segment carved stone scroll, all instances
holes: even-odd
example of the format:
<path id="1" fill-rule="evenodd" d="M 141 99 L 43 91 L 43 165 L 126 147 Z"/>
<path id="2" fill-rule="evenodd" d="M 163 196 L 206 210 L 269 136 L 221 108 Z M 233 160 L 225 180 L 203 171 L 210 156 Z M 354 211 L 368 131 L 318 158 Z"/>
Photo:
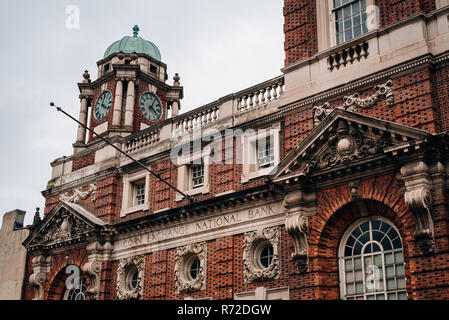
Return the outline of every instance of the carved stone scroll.
<path id="1" fill-rule="evenodd" d="M 421 161 L 410 163 L 401 168 L 401 178 L 403 183 L 404 199 L 407 206 L 414 218 L 416 226 L 416 230 L 414 235 L 423 254 L 427 255 L 433 253 L 435 244 L 434 242 L 433 227 L 433 223 L 431 210 L 432 206 L 432 196 L 431 192 L 432 188 L 431 179 L 427 165 Z"/>
<path id="2" fill-rule="evenodd" d="M 357 108 L 367 108 L 371 107 L 376 104 L 378 100 L 382 97 L 386 97 L 386 106 L 391 108 L 394 104 L 394 95 L 393 82 L 390 80 L 384 84 L 375 86 L 374 89 L 375 93 L 365 98 L 360 98 L 360 93 L 355 93 L 351 95 L 343 97 L 343 101 L 344 101 L 343 105 L 337 108 L 352 112 L 357 112 Z M 314 123 L 314 127 L 318 126 L 324 118 L 332 112 L 332 109 L 330 109 L 330 104 L 327 102 L 322 105 L 314 106 L 313 111 Z"/>
<path id="3" fill-rule="evenodd" d="M 286 222 L 285 224 L 287 233 L 289 234 L 293 241 L 294 247 L 294 251 L 292 254 L 292 258 L 296 265 L 299 273 L 307 272 L 308 268 L 309 246 L 309 224 L 308 217 L 316 214 L 316 196 L 314 192 L 306 192 L 302 190 L 295 190 L 286 195 L 284 201 L 284 205 L 286 209 Z"/>
<path id="4" fill-rule="evenodd" d="M 87 247 L 88 262 L 85 263 L 83 268 L 85 273 L 89 276 L 90 280 L 90 286 L 87 292 L 92 298 L 97 300 L 99 298 L 100 288 L 100 282 L 101 278 L 102 266 L 103 261 L 108 261 L 110 258 L 112 253 L 113 247 L 111 243 L 107 241 L 103 246 L 98 242 L 92 242 Z"/>
<path id="5" fill-rule="evenodd" d="M 318 126 L 321 121 L 329 115 L 332 111 L 332 109 L 330 109 L 330 104 L 327 102 L 322 105 L 316 106 L 313 107 L 314 123 L 315 128 L 317 126 Z"/>
<path id="6" fill-rule="evenodd" d="M 47 279 L 47 276 L 50 271 L 51 267 L 51 256 L 46 257 L 42 255 L 38 255 L 40 256 L 35 256 L 32 260 L 33 272 L 29 278 L 29 283 L 33 288 L 35 292 L 35 296 L 34 296 L 33 300 L 42 300 L 44 292 L 44 286 Z"/>
<path id="7" fill-rule="evenodd" d="M 60 195 L 60 200 L 77 204 L 82 200 L 86 199 L 90 196 L 92 196 L 92 201 L 96 201 L 96 188 L 97 190 L 96 184 L 91 184 L 88 186 L 88 190 L 84 191 L 83 190 L 83 186 L 78 188 Z"/>

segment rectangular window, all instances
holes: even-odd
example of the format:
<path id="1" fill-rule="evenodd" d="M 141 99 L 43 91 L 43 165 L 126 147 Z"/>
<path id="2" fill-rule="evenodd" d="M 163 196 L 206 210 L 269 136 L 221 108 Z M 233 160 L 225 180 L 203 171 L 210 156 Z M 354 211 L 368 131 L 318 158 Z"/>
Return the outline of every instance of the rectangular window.
<path id="1" fill-rule="evenodd" d="M 366 9 L 366 0 L 333 0 L 333 12 L 335 24 L 336 38 L 336 43 L 339 44 L 350 40 L 368 32 L 366 22 L 367 18 Z"/>
<path id="2" fill-rule="evenodd" d="M 122 205 L 121 212 L 121 216 L 125 216 L 128 214 L 148 209 L 149 186 L 150 184 L 150 176 L 148 173 L 141 171 L 125 174 L 124 173 L 123 180 Z"/>
<path id="3" fill-rule="evenodd" d="M 150 72 L 154 74 L 157 74 L 157 67 L 153 65 L 150 65 Z"/>
<path id="4" fill-rule="evenodd" d="M 204 184 L 204 165 L 197 165 L 199 166 L 194 166 L 191 168 L 192 176 L 192 186 L 193 188 L 197 188 L 203 186 Z"/>
<path id="5" fill-rule="evenodd" d="M 145 202 L 145 184 L 143 181 L 142 183 L 134 184 L 134 195 L 135 193 L 134 200 L 134 205 L 143 205 Z"/>
<path id="6" fill-rule="evenodd" d="M 275 160 L 274 155 L 274 147 L 273 138 L 272 136 L 268 136 L 265 140 L 266 141 L 262 140 L 258 141 L 257 154 L 258 165 L 260 169 L 261 168 L 269 167 L 273 164 Z"/>

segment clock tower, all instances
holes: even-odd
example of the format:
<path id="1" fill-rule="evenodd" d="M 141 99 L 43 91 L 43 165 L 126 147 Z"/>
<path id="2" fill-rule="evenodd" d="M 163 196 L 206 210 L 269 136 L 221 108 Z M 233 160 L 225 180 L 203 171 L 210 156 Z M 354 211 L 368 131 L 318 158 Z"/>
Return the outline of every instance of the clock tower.
<path id="1" fill-rule="evenodd" d="M 81 103 L 79 121 L 87 126 L 96 133 L 103 136 L 127 136 L 160 123 L 178 115 L 180 108 L 180 101 L 183 97 L 183 89 L 180 85 L 178 74 L 174 75 L 174 85 L 167 85 L 167 65 L 162 62 L 160 51 L 153 43 L 138 36 L 139 28 L 136 24 L 133 29 L 133 35 L 124 37 L 110 45 L 105 52 L 103 59 L 97 62 L 98 70 L 98 77 L 94 82 L 90 78 L 90 74 L 86 70 L 83 76 L 84 80 L 78 84 Z M 79 125 L 76 142 L 73 144 L 75 153 L 79 153 L 98 139 L 91 133 L 87 134 L 87 130 Z"/>

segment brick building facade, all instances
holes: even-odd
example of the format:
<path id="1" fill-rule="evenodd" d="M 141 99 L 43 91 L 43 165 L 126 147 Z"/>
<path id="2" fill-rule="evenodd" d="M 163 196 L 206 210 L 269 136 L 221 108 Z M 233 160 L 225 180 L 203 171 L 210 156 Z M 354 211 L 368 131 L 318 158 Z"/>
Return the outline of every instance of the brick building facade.
<path id="1" fill-rule="evenodd" d="M 24 243 L 28 253 L 25 299 L 425 299 L 449 299 L 448 137 L 449 29 L 449 2 L 444 0 L 284 0 L 285 65 L 280 76 L 179 115 L 183 91 L 177 74 L 172 85 L 167 84 L 166 66 L 154 44 L 139 37 L 137 32 L 112 44 L 98 63 L 98 78 L 93 82 L 87 72 L 79 85 L 81 105 L 79 120 L 178 189 L 170 187 L 80 126 L 73 155 L 54 160 L 51 180 L 43 194 L 46 200 L 45 216 Z M 67 278 L 79 273 L 81 286 L 67 289 Z"/>

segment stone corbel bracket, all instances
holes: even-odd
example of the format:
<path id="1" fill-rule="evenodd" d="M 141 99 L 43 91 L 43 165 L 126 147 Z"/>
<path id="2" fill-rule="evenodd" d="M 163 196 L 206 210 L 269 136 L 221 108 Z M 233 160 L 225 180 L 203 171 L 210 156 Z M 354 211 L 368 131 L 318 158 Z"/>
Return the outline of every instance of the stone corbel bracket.
<path id="1" fill-rule="evenodd" d="M 402 188 L 405 202 L 408 208 L 413 215 L 416 226 L 416 230 L 414 236 L 423 254 L 428 255 L 434 253 L 435 245 L 433 227 L 433 223 L 431 211 L 432 207 L 432 184 L 431 177 L 429 173 L 429 169 L 425 163 L 421 161 L 407 164 L 402 167 L 400 171 L 400 178 L 403 185 Z"/>
<path id="2" fill-rule="evenodd" d="M 105 242 L 103 245 L 98 242 L 92 242 L 86 247 L 87 252 L 88 260 L 83 267 L 84 272 L 86 273 L 90 280 L 90 286 L 87 292 L 87 294 L 97 301 L 99 298 L 101 277 L 102 267 L 103 262 L 111 259 L 113 249 L 113 245 L 109 242 Z"/>
<path id="3" fill-rule="evenodd" d="M 305 192 L 301 190 L 296 190 L 287 194 L 284 200 L 284 205 L 286 209 L 286 220 L 285 224 L 287 233 L 289 234 L 293 241 L 294 247 L 294 251 L 292 254 L 292 258 L 296 265 L 298 273 L 304 273 L 308 271 L 309 265 L 309 217 L 316 214 L 316 196 L 315 192 Z"/>
<path id="4" fill-rule="evenodd" d="M 34 296 L 33 300 L 42 300 L 44 293 L 44 286 L 47 279 L 47 276 L 51 269 L 51 256 L 46 257 L 42 255 L 37 255 L 32 260 L 33 272 L 29 278 L 29 283 L 33 288 L 35 292 L 35 296 Z"/>

